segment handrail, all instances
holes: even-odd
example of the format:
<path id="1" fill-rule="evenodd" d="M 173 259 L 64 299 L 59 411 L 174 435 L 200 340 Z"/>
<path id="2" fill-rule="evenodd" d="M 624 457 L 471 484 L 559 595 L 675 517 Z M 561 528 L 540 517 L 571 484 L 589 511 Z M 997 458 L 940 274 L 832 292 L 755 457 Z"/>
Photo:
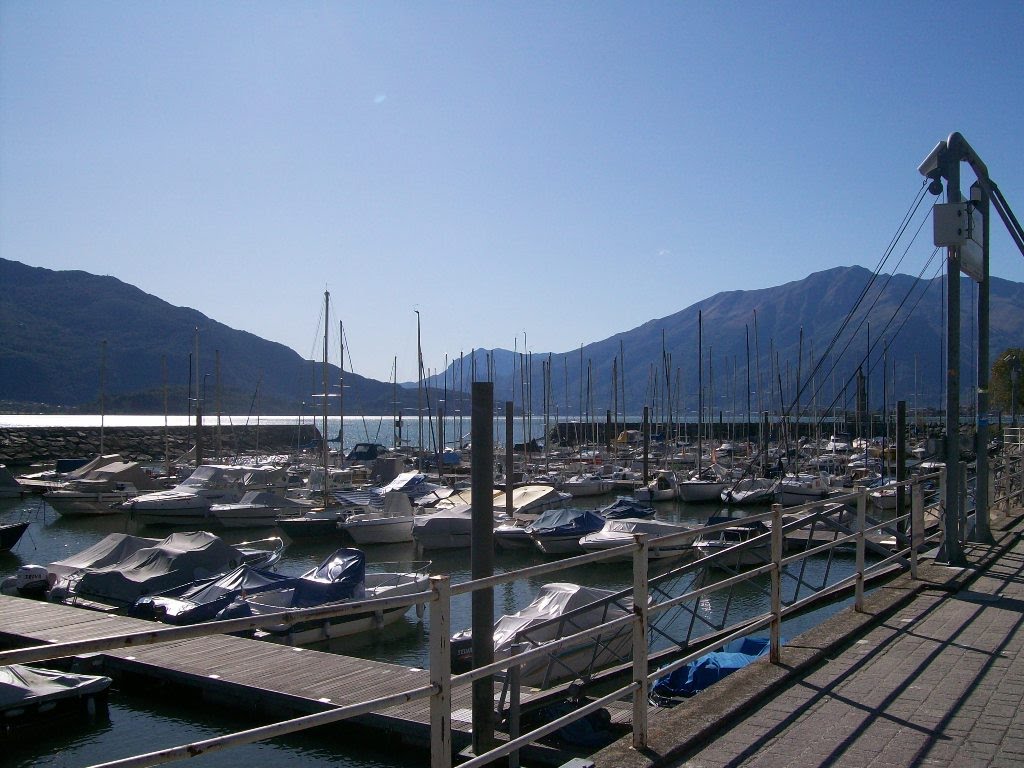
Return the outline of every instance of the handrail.
<path id="1" fill-rule="evenodd" d="M 679 655 L 653 669 L 646 663 L 648 636 L 654 636 L 660 616 L 697 604 L 708 595 L 759 582 L 766 576 L 772 578 L 772 604 L 767 612 L 726 625 L 728 609 L 720 620 L 700 619 L 715 630 L 706 636 L 716 647 L 768 626 L 772 626 L 772 659 L 778 659 L 778 629 L 783 619 L 855 587 L 855 609 L 862 610 L 865 581 L 873 576 L 908 567 L 915 573 L 919 549 L 928 538 L 923 530 L 925 485 L 944 480 L 943 471 L 899 483 L 911 489 L 909 510 L 882 522 L 866 518 L 867 488 L 858 488 L 852 493 L 787 509 L 785 523 L 781 506 L 744 519 L 770 521 L 772 530 L 717 555 L 688 563 L 647 581 L 647 556 L 651 543 L 720 530 L 731 524 L 722 523 L 664 537 L 637 536 L 632 544 L 456 585 L 443 576 L 432 577 L 430 591 L 401 597 L 359 602 L 351 611 L 427 602 L 430 609 L 430 684 L 389 696 L 243 732 L 103 765 L 142 766 L 212 750 L 257 740 L 377 710 L 398 702 L 430 697 L 432 733 L 431 768 L 451 767 L 451 691 L 483 678 L 520 668 L 525 664 L 606 634 L 633 627 L 633 663 L 628 682 L 558 719 L 523 734 L 511 733 L 509 740 L 461 765 L 472 768 L 495 761 L 614 701 L 632 697 L 634 705 L 633 742 L 638 749 L 646 746 L 646 711 L 650 687 L 659 676 L 679 668 L 703 654 L 709 646 L 691 637 L 679 642 Z M 634 587 L 615 594 L 615 599 L 634 596 L 634 612 L 527 650 L 518 649 L 509 657 L 455 676 L 450 671 L 450 599 L 522 577 L 540 575 L 620 556 L 631 551 L 634 558 Z M 853 543 L 857 549 L 854 573 L 813 588 L 811 595 L 800 594 L 808 585 L 801 568 L 810 558 L 828 557 L 827 580 L 834 551 Z M 121 637 L 124 645 L 186 637 L 251 627 L 258 620 L 282 624 L 280 614 L 204 625 L 160 629 Z M 770 539 L 772 554 L 760 565 L 713 580 L 708 579 L 710 565 L 728 562 L 727 554 L 762 545 Z M 866 556 L 868 533 L 897 532 L 901 526 L 909 530 L 908 545 L 889 551 L 889 556 L 868 562 Z M 35 660 L 61 654 L 86 652 L 80 648 L 92 642 L 115 648 L 113 637 L 0 653 L 0 664 L 22 652 Z M 784 536 L 805 527 L 811 534 L 821 526 L 838 534 L 821 543 L 809 535 L 803 552 L 783 553 Z M 664 595 L 674 582 L 687 584 L 680 593 L 649 603 L 635 598 L 648 592 Z M 841 518 L 851 504 L 857 507 L 856 521 L 852 532 L 843 534 Z M 288 612 L 295 621 L 323 613 L 321 609 Z M 518 698 L 514 697 L 509 717 L 518 722 Z M 784 578 L 792 581 L 791 594 L 783 594 Z"/>

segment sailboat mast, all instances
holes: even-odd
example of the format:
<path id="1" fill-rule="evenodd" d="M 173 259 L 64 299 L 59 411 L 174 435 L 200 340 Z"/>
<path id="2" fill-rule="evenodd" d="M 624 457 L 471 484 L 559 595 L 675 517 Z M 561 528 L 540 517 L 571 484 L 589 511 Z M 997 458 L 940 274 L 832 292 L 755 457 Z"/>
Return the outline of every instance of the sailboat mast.
<path id="1" fill-rule="evenodd" d="M 418 381 L 417 394 L 418 442 L 416 463 L 417 471 L 422 471 L 423 435 L 423 408 L 422 404 L 423 392 L 423 368 L 421 342 L 421 337 L 420 314 L 419 310 L 414 310 L 417 317 L 417 377 Z"/>
<path id="2" fill-rule="evenodd" d="M 327 422 L 328 416 L 328 367 L 329 335 L 329 291 L 324 291 L 324 334 L 322 376 L 323 395 L 322 406 L 323 431 L 322 436 L 322 459 L 324 476 L 322 485 L 324 509 L 328 508 L 329 492 L 329 452 Z"/>
<path id="3" fill-rule="evenodd" d="M 104 452 L 105 443 L 104 439 L 105 435 L 105 390 L 106 368 L 107 346 L 107 341 L 105 338 L 101 344 L 100 392 L 100 413 L 101 417 L 99 454 L 102 456 Z"/>
<path id="4" fill-rule="evenodd" d="M 339 376 L 339 409 L 340 421 L 338 437 L 341 466 L 345 468 L 344 427 L 344 359 L 345 353 L 343 321 L 339 320 L 339 337 L 340 353 Z"/>

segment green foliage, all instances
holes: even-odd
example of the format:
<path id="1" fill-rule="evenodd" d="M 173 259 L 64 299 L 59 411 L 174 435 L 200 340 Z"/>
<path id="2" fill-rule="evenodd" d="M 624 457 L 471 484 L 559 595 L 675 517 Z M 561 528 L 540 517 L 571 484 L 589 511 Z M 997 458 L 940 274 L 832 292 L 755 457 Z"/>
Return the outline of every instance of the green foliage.
<path id="1" fill-rule="evenodd" d="M 992 367 L 990 378 L 990 404 L 993 409 L 1000 409 L 1010 412 L 1015 411 L 1020 414 L 1024 405 L 1024 348 L 1012 347 L 1003 350 L 997 357 Z M 1012 399 L 1016 399 L 1016 408 L 1014 409 Z M 1014 382 L 1014 374 L 1016 370 L 1016 382 Z"/>

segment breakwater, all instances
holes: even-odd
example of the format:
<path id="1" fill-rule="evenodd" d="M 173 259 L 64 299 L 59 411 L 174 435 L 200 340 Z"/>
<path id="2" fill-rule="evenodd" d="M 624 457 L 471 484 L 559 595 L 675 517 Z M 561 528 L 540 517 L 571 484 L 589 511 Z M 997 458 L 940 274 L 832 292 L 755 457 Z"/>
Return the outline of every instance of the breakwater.
<path id="1" fill-rule="evenodd" d="M 20 427 L 16 428 L 0 428 L 0 462 L 10 467 L 19 467 L 71 458 L 90 458 L 100 453 L 120 453 L 126 460 L 145 462 L 164 461 L 168 456 L 173 460 L 187 453 L 196 443 L 196 427 L 110 427 L 103 429 L 96 427 Z M 243 453 L 288 453 L 300 446 L 319 441 L 321 437 L 318 428 L 308 425 L 269 425 L 223 426 L 218 430 L 215 425 L 204 425 L 202 432 L 203 455 L 208 458 L 218 455 L 226 458 Z"/>

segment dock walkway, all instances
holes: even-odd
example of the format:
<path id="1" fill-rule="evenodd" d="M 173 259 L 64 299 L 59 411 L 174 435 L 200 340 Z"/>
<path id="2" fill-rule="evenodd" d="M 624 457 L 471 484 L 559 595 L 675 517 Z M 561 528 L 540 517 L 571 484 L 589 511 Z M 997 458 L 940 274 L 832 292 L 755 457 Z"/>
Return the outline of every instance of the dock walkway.
<path id="1" fill-rule="evenodd" d="M 869 593 L 864 614 L 848 608 L 784 646 L 780 666 L 760 660 L 650 722 L 648 751 L 632 750 L 629 736 L 590 757 L 596 768 L 708 768 L 750 766 L 857 766 L 1024 766 L 1024 508 L 1005 516 L 993 515 L 993 544 L 967 544 L 967 569 L 935 564 L 921 567 L 917 582 L 905 575 Z"/>

